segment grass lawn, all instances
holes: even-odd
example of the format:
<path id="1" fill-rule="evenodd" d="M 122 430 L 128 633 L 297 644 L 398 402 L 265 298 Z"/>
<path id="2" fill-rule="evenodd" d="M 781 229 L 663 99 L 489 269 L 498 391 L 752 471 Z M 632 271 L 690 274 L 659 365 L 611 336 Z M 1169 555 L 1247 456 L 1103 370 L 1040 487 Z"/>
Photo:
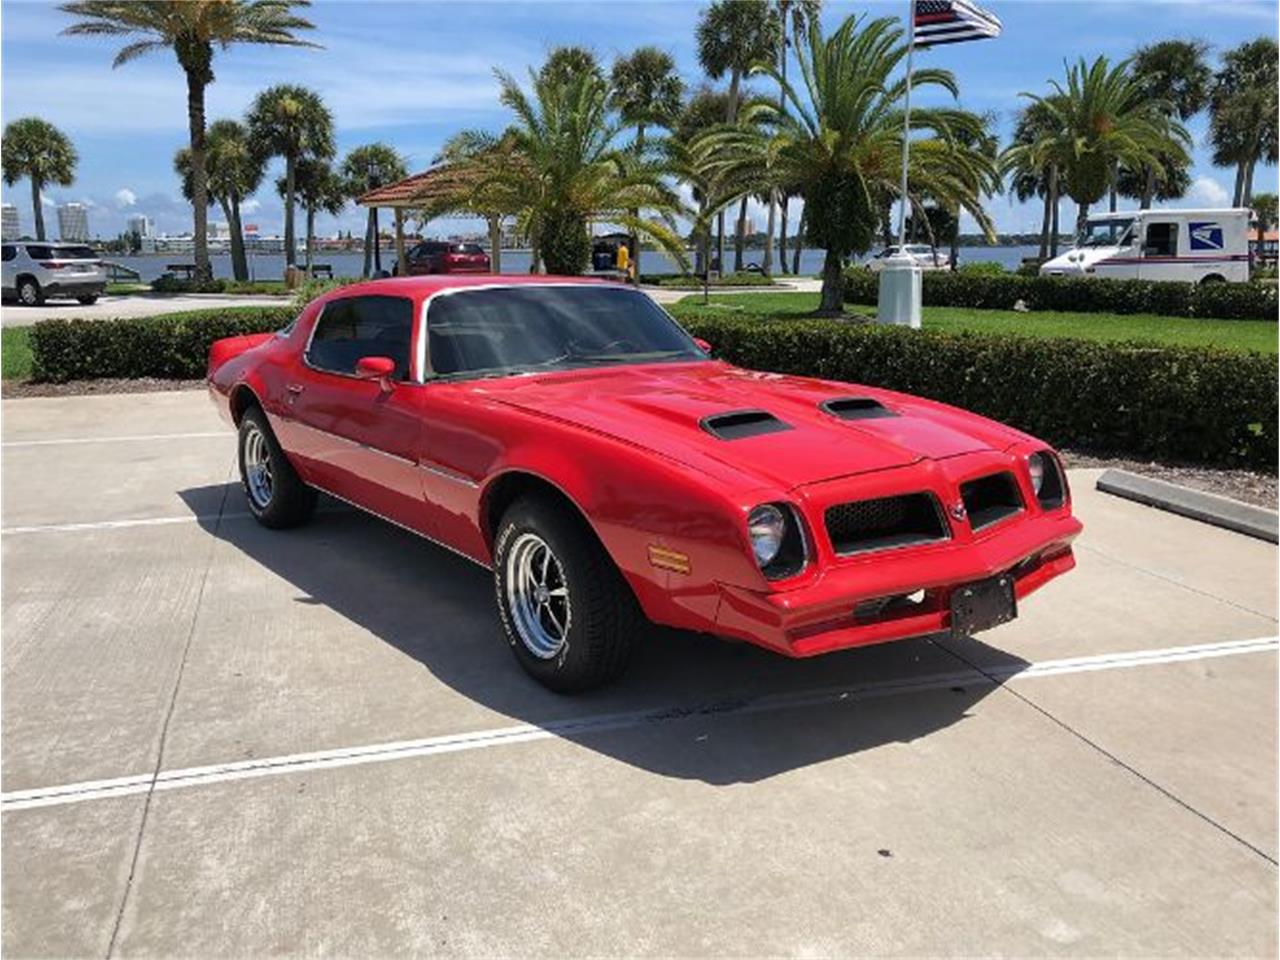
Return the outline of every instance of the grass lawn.
<path id="1" fill-rule="evenodd" d="M 0 327 L 0 376 L 4 379 L 25 379 L 30 377 L 32 361 L 29 327 Z"/>
<path id="2" fill-rule="evenodd" d="M 1166 345 L 1215 347 L 1277 354 L 1280 329 L 1276 322 L 1176 318 L 1147 314 L 1121 315 L 1098 313 L 1045 312 L 1023 313 L 1007 311 L 925 306 L 922 319 L 926 329 L 1056 338 L 1069 337 L 1102 341 L 1144 341 Z M 819 294 L 762 292 L 712 296 L 710 306 L 703 308 L 701 296 L 686 297 L 673 306 L 674 315 L 702 313 L 729 316 L 735 313 L 768 313 L 782 317 L 807 313 L 817 309 Z M 849 313 L 874 315 L 874 306 L 848 305 Z"/>

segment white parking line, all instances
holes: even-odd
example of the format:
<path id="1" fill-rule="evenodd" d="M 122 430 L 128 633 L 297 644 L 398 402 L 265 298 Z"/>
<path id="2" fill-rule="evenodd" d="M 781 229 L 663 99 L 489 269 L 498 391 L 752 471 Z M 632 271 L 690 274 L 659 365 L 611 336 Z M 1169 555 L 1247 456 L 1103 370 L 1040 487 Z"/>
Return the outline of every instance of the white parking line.
<path id="1" fill-rule="evenodd" d="M 62 445 L 131 442 L 222 437 L 233 438 L 235 434 L 227 430 L 218 431 L 140 435 L 132 435 L 97 437 L 66 438 L 8 441 L 0 443 L 0 447 L 11 448 Z"/>
<path id="2" fill-rule="evenodd" d="M 779 694 L 698 705 L 574 718 L 539 725 L 525 724 L 466 733 L 309 752 L 164 771 L 153 777 L 155 790 L 169 790 L 241 780 L 460 752 L 651 725 L 695 716 L 744 715 L 881 698 L 962 685 L 990 684 L 989 676 L 1011 682 L 1069 674 L 1163 664 L 1280 650 L 1279 637 L 1264 638 L 1052 660 L 1026 665 L 1009 664 L 982 667 L 986 674 L 964 670 L 849 686 Z M 135 775 L 0 793 L 0 813 L 146 793 L 153 787 L 152 774 Z"/>
<path id="3" fill-rule="evenodd" d="M 85 531 L 168 525 L 173 524 L 215 522 L 218 518 L 218 514 L 187 514 L 179 516 L 125 520 L 105 521 L 19 526 L 0 528 L 0 535 L 11 535 Z M 221 514 L 223 520 L 247 517 L 252 515 L 246 511 Z"/>

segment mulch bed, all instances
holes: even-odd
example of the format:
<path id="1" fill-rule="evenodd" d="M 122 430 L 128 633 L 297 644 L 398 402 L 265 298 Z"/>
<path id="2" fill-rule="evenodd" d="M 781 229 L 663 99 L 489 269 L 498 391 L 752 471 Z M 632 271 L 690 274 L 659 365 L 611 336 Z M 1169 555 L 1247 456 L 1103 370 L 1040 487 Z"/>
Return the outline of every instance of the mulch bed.
<path id="1" fill-rule="evenodd" d="M 1081 451 L 1065 450 L 1061 453 L 1069 468 L 1116 468 L 1198 490 L 1216 494 L 1269 509 L 1276 510 L 1280 489 L 1276 476 L 1258 472 L 1127 459 L 1113 456 L 1100 456 Z M 0 388 L 0 396 L 6 399 L 152 392 L 205 389 L 205 380 L 133 379 L 100 379 L 57 384 L 5 380 Z"/>

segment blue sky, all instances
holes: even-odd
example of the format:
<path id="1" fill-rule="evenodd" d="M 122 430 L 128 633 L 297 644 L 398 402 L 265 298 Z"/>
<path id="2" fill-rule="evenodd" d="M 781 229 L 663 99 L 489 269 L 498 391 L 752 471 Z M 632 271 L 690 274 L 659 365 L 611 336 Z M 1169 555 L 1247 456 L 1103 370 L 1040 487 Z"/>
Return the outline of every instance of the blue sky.
<path id="1" fill-rule="evenodd" d="M 701 3 L 692 0 L 596 0 L 591 3 L 373 0 L 320 0 L 308 11 L 323 51 L 242 47 L 219 53 L 207 99 L 208 118 L 241 117 L 257 91 L 276 82 L 300 83 L 319 91 L 335 114 L 339 152 L 378 139 L 396 146 L 414 170 L 424 168 L 447 137 L 462 127 L 502 128 L 508 115 L 497 102 L 494 65 L 518 74 L 542 61 L 550 47 L 571 43 L 590 46 L 606 63 L 639 45 L 654 44 L 671 52 L 690 87 L 702 82 L 692 39 Z M 81 156 L 75 185 L 47 190 L 49 202 L 76 200 L 90 204 L 92 232 L 112 237 L 131 213 L 148 213 L 165 232 L 190 229 L 190 208 L 182 201 L 170 163 L 175 150 L 186 143 L 185 85 L 172 55 L 159 53 L 114 70 L 109 66 L 117 44 L 108 39 L 59 37 L 69 19 L 50 2 L 6 0 L 0 13 L 0 117 L 5 123 L 24 115 L 40 115 L 71 135 Z M 952 69 L 960 80 L 962 106 L 996 114 L 1006 135 L 1023 90 L 1041 91 L 1063 71 L 1063 58 L 1127 55 L 1143 43 L 1173 37 L 1205 39 L 1217 52 L 1259 35 L 1278 32 L 1275 0 L 989 0 L 985 5 L 1004 19 L 1005 33 L 997 40 L 942 47 L 921 53 L 919 61 Z M 1228 202 L 1233 171 L 1213 167 L 1204 143 L 1205 119 L 1198 116 L 1190 126 L 1196 142 L 1193 191 L 1182 205 L 1219 205 Z M 245 216 L 268 233 L 278 231 L 282 217 L 273 170 Z M 1000 230 L 1038 230 L 1039 210 L 997 196 L 989 204 Z M 828 1 L 823 20 L 830 27 L 854 12 L 902 17 L 907 3 Z M 318 217 L 318 233 L 362 228 L 361 213 L 352 206 L 339 218 Z M 31 230 L 30 193 L 25 181 L 4 190 L 5 199 L 18 205 L 24 230 Z M 1276 190 L 1276 169 L 1268 166 L 1257 172 L 1256 189 Z M 428 232 L 448 233 L 472 225 L 466 222 L 434 221 Z"/>

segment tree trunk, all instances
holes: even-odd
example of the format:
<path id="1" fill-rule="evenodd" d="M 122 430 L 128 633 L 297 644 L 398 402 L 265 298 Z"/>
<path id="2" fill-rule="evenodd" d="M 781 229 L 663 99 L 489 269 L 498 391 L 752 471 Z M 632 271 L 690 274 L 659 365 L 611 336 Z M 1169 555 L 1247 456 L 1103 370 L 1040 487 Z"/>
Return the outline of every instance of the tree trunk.
<path id="1" fill-rule="evenodd" d="M 715 269 L 718 273 L 723 274 L 724 242 L 724 212 L 722 207 L 717 216 L 717 233 L 716 242 L 717 252 L 715 260 L 710 266 Z"/>
<path id="2" fill-rule="evenodd" d="M 1050 233 L 1052 226 L 1052 193 L 1050 186 L 1046 184 L 1044 199 L 1041 235 L 1038 257 L 1041 262 L 1045 261 L 1048 256 Z"/>
<path id="3" fill-rule="evenodd" d="M 1056 166 L 1050 168 L 1050 191 L 1052 198 L 1052 220 L 1050 238 L 1050 258 L 1057 258 L 1059 251 L 1059 239 L 1060 231 L 1059 222 L 1060 202 L 1058 180 L 1058 170 Z"/>
<path id="4" fill-rule="evenodd" d="M 231 258 L 233 278 L 238 281 L 248 281 L 248 271 L 239 211 L 239 197 L 231 196 L 225 202 L 219 201 L 228 223 L 230 235 Z"/>
<path id="5" fill-rule="evenodd" d="M 1246 164 L 1242 160 L 1237 166 L 1233 195 L 1232 205 L 1237 208 L 1242 205 L 1241 201 L 1243 190 L 1244 173 Z"/>
<path id="6" fill-rule="evenodd" d="M 825 254 L 823 270 L 821 300 L 819 309 L 821 313 L 837 314 L 843 312 L 843 283 L 842 260 L 836 250 L 828 249 Z"/>
<path id="7" fill-rule="evenodd" d="M 641 272 L 640 261 L 640 239 L 638 233 L 633 229 L 629 238 L 629 252 L 633 273 L 638 284 Z M 644 123 L 638 123 L 637 127 L 636 146 L 637 160 L 641 159 L 643 155 L 645 128 Z M 639 218 L 640 213 L 639 209 L 632 209 L 631 213 L 634 218 Z"/>
<path id="8" fill-rule="evenodd" d="M 315 210 L 314 204 L 308 204 L 306 208 L 305 262 L 305 271 L 308 278 L 312 277 L 313 257 L 313 245 Z"/>
<path id="9" fill-rule="evenodd" d="M 367 278 L 371 276 L 373 257 L 373 247 L 376 240 L 376 208 L 370 208 L 368 212 L 365 239 L 362 277 Z"/>
<path id="10" fill-rule="evenodd" d="M 1075 239 L 1077 246 L 1086 228 L 1090 203 L 1084 202 L 1080 202 L 1078 206 L 1078 210 L 1075 229 Z"/>
<path id="11" fill-rule="evenodd" d="M 800 266 L 800 260 L 803 247 L 806 216 L 807 210 L 802 212 L 796 231 L 792 271 L 793 275 L 799 276 Z"/>
<path id="12" fill-rule="evenodd" d="M 30 176 L 31 183 L 34 226 L 37 240 L 46 241 L 45 226 L 43 212 L 41 192 L 42 183 L 37 176 Z"/>
<path id="13" fill-rule="evenodd" d="M 291 154 L 286 156 L 286 184 L 284 238 L 286 271 L 291 267 L 296 267 L 296 244 L 294 214 L 295 210 L 296 180 L 296 158 Z"/>
<path id="14" fill-rule="evenodd" d="M 1146 176 L 1140 203 L 1140 209 L 1150 209 L 1154 198 L 1155 188 L 1155 168 L 1152 166 L 1147 166 L 1145 172 Z"/>
<path id="15" fill-rule="evenodd" d="M 749 199 L 745 195 L 741 198 L 735 232 L 734 251 L 734 273 L 743 271 L 743 258 L 745 243 L 745 216 Z"/>
<path id="16" fill-rule="evenodd" d="M 1247 163 L 1242 189 L 1241 207 L 1249 207 L 1252 201 L 1252 188 L 1256 158 L 1252 158 Z"/>
<path id="17" fill-rule="evenodd" d="M 734 123 L 736 119 L 741 78 L 741 72 L 735 68 L 731 73 L 726 109 L 726 123 Z M 724 211 L 722 207 L 717 217 L 717 254 L 715 268 L 720 275 L 724 275 Z"/>
<path id="18" fill-rule="evenodd" d="M 380 235 L 378 213 L 378 207 L 372 208 L 373 250 L 374 271 L 378 274 L 382 273 L 382 268 L 380 244 Z"/>
<path id="19" fill-rule="evenodd" d="M 777 211 L 776 190 L 771 189 L 765 243 L 762 266 L 762 271 L 765 277 L 771 277 L 773 272 L 774 254 L 774 242 L 773 238 L 775 227 L 775 219 Z"/>
<path id="20" fill-rule="evenodd" d="M 490 247 L 490 269 L 492 273 L 497 274 L 501 273 L 501 222 L 498 216 L 490 216 L 488 220 Z"/>
<path id="21" fill-rule="evenodd" d="M 781 199 L 780 210 L 781 217 L 779 243 L 779 262 L 781 273 L 785 275 L 789 272 L 789 265 L 787 259 L 787 235 L 789 198 L 784 194 Z"/>
<path id="22" fill-rule="evenodd" d="M 205 120 L 204 83 L 194 72 L 187 71 L 188 113 L 192 178 L 194 251 L 195 267 L 194 278 L 197 282 L 210 280 L 212 276 L 207 243 L 207 218 L 208 198 L 205 147 Z"/>

